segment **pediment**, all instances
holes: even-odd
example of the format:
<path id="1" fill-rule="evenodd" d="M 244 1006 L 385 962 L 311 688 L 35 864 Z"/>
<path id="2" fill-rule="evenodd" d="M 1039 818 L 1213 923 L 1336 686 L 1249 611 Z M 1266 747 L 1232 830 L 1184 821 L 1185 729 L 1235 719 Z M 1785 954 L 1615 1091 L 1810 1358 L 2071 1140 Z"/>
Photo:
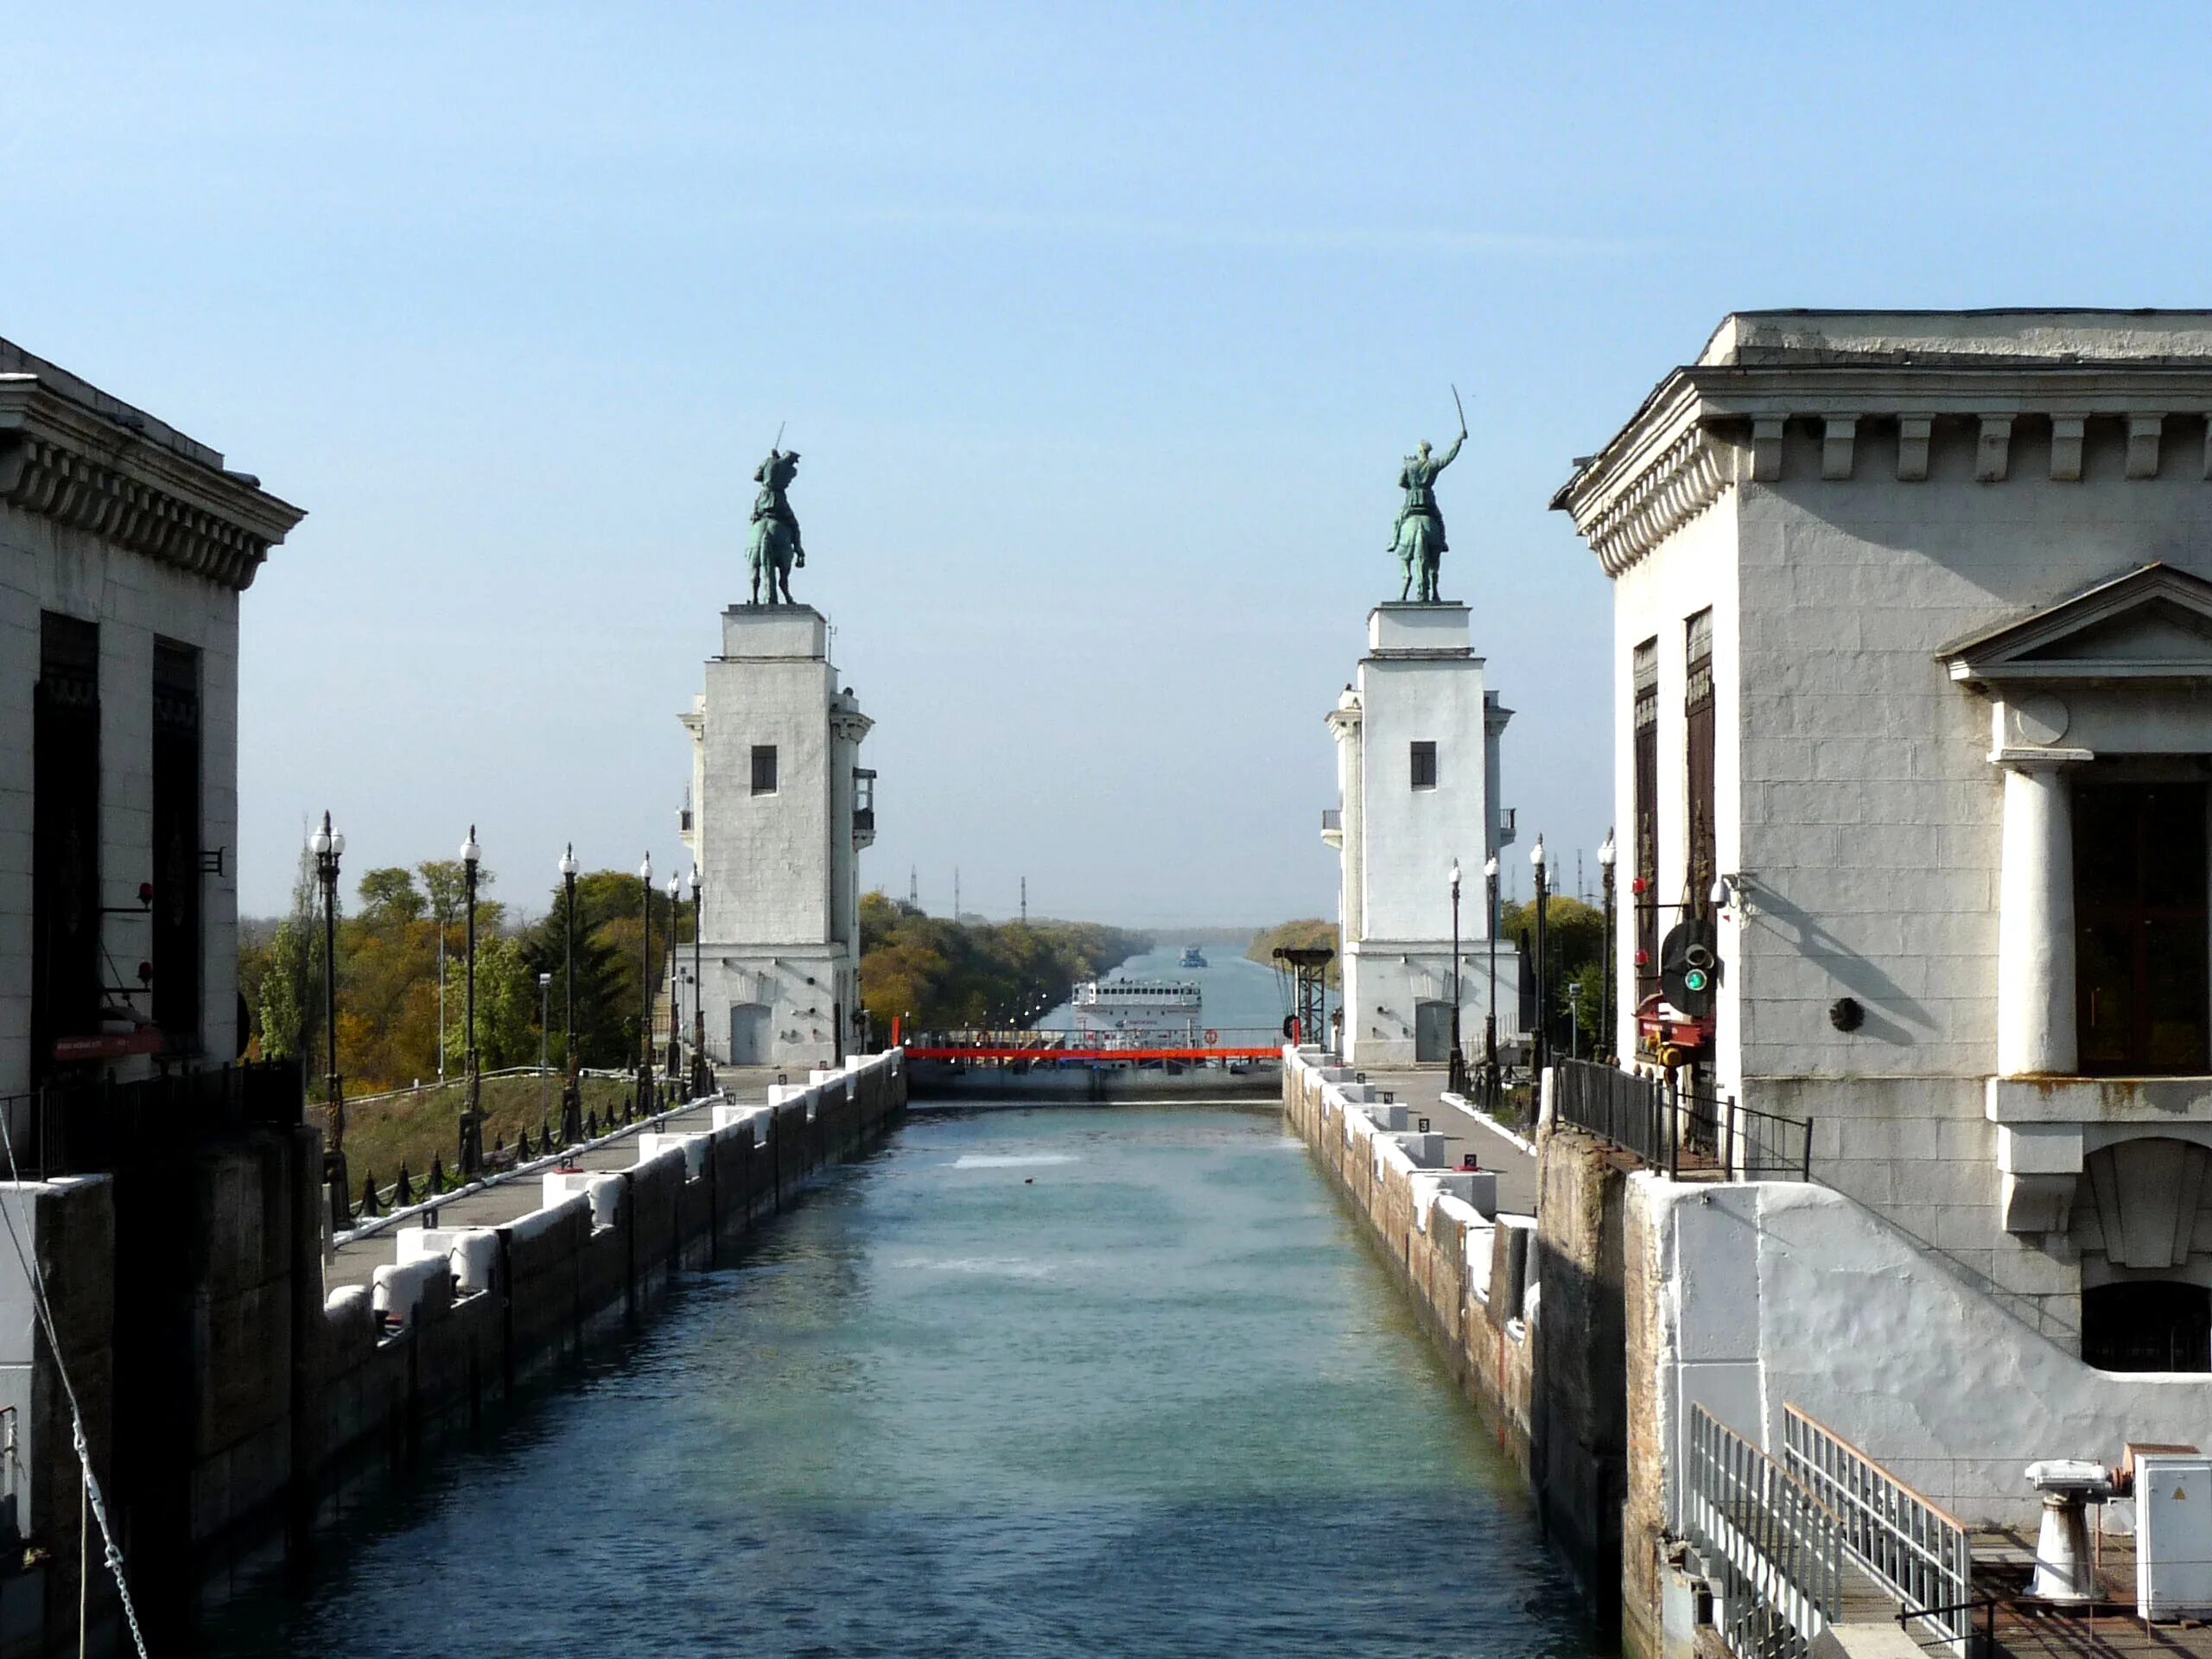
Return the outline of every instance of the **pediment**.
<path id="1" fill-rule="evenodd" d="M 1982 686 L 2107 680 L 2212 681 L 2212 582 L 2162 563 L 2154 563 L 1954 643 L 1938 654 L 1954 680 Z"/>

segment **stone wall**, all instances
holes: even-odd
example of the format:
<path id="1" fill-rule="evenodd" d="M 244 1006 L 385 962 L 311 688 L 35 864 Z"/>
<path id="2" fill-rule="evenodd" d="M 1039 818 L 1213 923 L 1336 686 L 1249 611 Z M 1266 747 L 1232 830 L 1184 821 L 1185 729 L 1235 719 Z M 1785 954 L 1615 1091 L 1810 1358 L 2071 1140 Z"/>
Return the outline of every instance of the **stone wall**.
<path id="1" fill-rule="evenodd" d="M 1415 1161 L 1422 1137 L 1402 1134 L 1407 1109 L 1315 1050 L 1286 1051 L 1283 1099 L 1287 1121 L 1354 1211 L 1411 1297 L 1425 1331 L 1529 1481 L 1547 1531 L 1603 1626 L 1612 1620 L 1620 1577 L 1620 1514 L 1626 1485 L 1626 1403 L 1622 1309 L 1624 1169 L 1585 1135 L 1547 1130 L 1539 1143 L 1539 1216 L 1484 1212 L 1471 1177 Z"/>
<path id="2" fill-rule="evenodd" d="M 398 1227 L 372 1286 L 323 1294 L 319 1224 L 320 1135 L 311 1129 L 246 1136 L 173 1172 L 0 1185 L 0 1205 L 35 1239 L 102 1485 L 129 1536 L 132 1590 L 149 1628 L 181 1639 L 196 1593 L 308 1548 L 313 1529 L 351 1489 L 405 1465 L 429 1440 L 476 1419 L 533 1376 L 575 1356 L 599 1331 L 646 1314 L 685 1272 L 710 1267 L 752 1227 L 795 1199 L 810 1174 L 871 1144 L 906 1103 L 903 1054 L 853 1059 L 764 1106 L 715 1106 L 709 1130 L 643 1135 L 631 1169 L 544 1175 L 542 1205 L 497 1228 Z M 0 1246 L 0 1406 L 17 1405 L 18 1456 L 0 1468 L 31 1546 L 24 1566 L 0 1573 L 0 1659 L 41 1652 L 75 1636 L 79 1477 L 60 1373 L 33 1321 L 29 1288 L 11 1250 Z M 103 1580 L 92 1586 L 94 1645 L 114 1632 L 114 1601 Z M 154 1244 L 166 1249 L 167 1271 L 148 1274 Z"/>

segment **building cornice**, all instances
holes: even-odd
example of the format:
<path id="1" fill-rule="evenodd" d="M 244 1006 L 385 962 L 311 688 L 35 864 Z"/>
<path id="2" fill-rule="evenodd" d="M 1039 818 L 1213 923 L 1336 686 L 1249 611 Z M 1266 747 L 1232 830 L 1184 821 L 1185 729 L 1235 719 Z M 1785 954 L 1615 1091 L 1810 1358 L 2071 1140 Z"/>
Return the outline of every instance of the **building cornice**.
<path id="1" fill-rule="evenodd" d="M 257 482 L 140 436 L 110 414 L 66 397 L 32 374 L 0 374 L 0 501 L 229 588 L 242 590 L 250 585 L 266 553 L 304 517 L 303 512 L 258 488 Z"/>
<path id="2" fill-rule="evenodd" d="M 1820 476 L 1833 481 L 1853 477 L 1857 431 L 1869 421 L 1893 421 L 1899 428 L 1897 477 L 1907 483 L 1926 480 L 1929 427 L 1943 416 L 1981 422 L 1974 477 L 1986 484 L 2007 478 L 2012 423 L 2024 416 L 2053 422 L 2052 478 L 2079 480 L 2082 422 L 2097 417 L 2126 422 L 2129 479 L 2157 475 L 2161 426 L 2168 418 L 2212 418 L 2212 362 L 2107 360 L 2087 363 L 1906 359 L 1770 365 L 1693 365 L 1674 370 L 1599 454 L 1583 460 L 1550 505 L 1569 513 L 1609 575 L 1618 575 L 1735 484 L 1773 483 L 1782 477 L 1783 428 L 1793 419 L 1821 423 Z M 2212 437 L 2207 440 L 2202 473 L 2212 480 Z"/>

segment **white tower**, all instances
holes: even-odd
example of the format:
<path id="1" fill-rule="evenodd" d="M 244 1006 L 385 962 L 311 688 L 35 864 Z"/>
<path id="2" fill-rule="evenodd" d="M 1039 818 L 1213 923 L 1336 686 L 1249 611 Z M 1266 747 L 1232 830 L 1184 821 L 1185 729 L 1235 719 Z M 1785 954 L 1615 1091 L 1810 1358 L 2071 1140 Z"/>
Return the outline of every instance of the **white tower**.
<path id="1" fill-rule="evenodd" d="M 803 1069 L 833 1065 L 861 1046 L 857 850 L 874 842 L 873 773 L 857 766 L 859 746 L 872 726 L 827 658 L 827 623 L 810 606 L 741 606 L 724 612 L 722 654 L 705 664 L 705 689 L 683 721 L 694 737 L 693 812 L 683 839 L 703 879 L 701 949 L 707 1048 L 716 1063 Z"/>
<path id="2" fill-rule="evenodd" d="M 1484 664 L 1469 645 L 1469 607 L 1460 604 L 1383 603 L 1369 614 L 1369 651 L 1327 722 L 1338 743 L 1341 810 L 1323 836 L 1341 850 L 1342 1055 L 1349 1064 L 1378 1067 L 1448 1062 L 1452 995 L 1451 869 L 1456 859 L 1461 869 L 1459 999 L 1462 1050 L 1480 1063 L 1492 956 L 1484 862 L 1513 840 L 1513 825 L 1497 807 L 1498 739 L 1511 715 L 1484 686 Z M 1496 957 L 1497 1027 L 1501 1037 L 1518 1033 L 1518 955 L 1502 939 Z"/>

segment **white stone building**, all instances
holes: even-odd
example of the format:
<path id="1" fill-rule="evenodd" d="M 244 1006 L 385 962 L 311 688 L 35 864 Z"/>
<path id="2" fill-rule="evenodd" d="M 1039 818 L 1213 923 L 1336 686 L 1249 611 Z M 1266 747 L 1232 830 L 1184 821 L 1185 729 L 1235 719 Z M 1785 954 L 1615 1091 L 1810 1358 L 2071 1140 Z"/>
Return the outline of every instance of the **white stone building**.
<path id="1" fill-rule="evenodd" d="M 683 719 L 694 741 L 690 809 L 683 839 L 702 878 L 702 996 L 709 1058 L 727 1065 L 770 1065 L 798 1070 L 831 1065 L 862 1048 L 857 853 L 874 841 L 874 773 L 858 766 L 859 747 L 872 725 L 828 659 L 826 620 L 810 607 L 741 605 L 723 613 L 723 652 L 706 663 L 705 690 Z"/>
<path id="2" fill-rule="evenodd" d="M 2107 1371 L 2212 1370 L 2212 313 L 1758 313 L 1732 316 L 1557 494 L 1615 584 L 1616 790 L 1624 879 L 1641 878 L 1652 906 L 1621 930 L 1621 1052 L 1632 1054 L 1656 935 L 1680 916 L 1715 910 L 1724 970 L 1705 1077 L 1749 1106 L 1812 1121 L 1812 1173 L 2034 1332 L 2013 1357 L 2047 1343 Z"/>
<path id="3" fill-rule="evenodd" d="M 236 895 L 237 666 L 240 597 L 268 553 L 303 516 L 205 445 L 12 345 L 0 340 L 0 1097 L 84 1072 L 137 1077 L 163 1061 L 219 1064 L 239 1052 Z"/>
<path id="4" fill-rule="evenodd" d="M 1468 607 L 1459 604 L 1382 603 L 1369 614 L 1369 650 L 1327 721 L 1337 743 L 1340 806 L 1324 818 L 1323 838 L 1340 852 L 1339 918 L 1343 980 L 1341 1053 L 1349 1065 L 1382 1067 L 1448 1062 L 1452 993 L 1451 866 L 1461 865 L 1459 1009 L 1463 1052 L 1480 1063 L 1492 956 L 1484 869 L 1488 855 L 1513 842 L 1511 818 L 1498 809 L 1498 740 L 1511 714 L 1484 685 L 1484 662 L 1471 647 Z M 1501 940 L 1495 957 L 1499 1037 L 1518 1034 L 1518 954 Z"/>

